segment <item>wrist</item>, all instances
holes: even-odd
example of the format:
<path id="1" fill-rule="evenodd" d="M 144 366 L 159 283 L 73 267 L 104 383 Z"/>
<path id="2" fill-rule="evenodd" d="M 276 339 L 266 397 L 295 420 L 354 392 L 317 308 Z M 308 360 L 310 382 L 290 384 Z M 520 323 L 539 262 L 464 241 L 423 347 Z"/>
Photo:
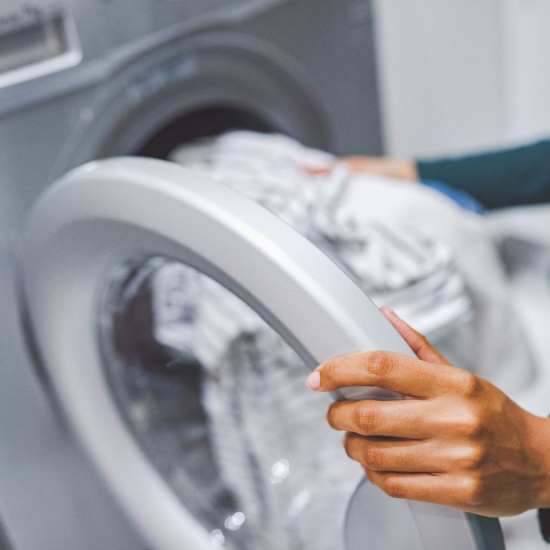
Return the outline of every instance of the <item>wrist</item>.
<path id="1" fill-rule="evenodd" d="M 417 165 L 414 160 L 396 160 L 396 166 L 399 177 L 401 179 L 413 182 L 417 182 L 419 179 Z"/>
<path id="2" fill-rule="evenodd" d="M 550 508 L 550 419 L 540 417 L 528 414 L 527 423 L 527 442 L 531 456 L 533 460 L 533 467 L 539 472 L 540 478 L 535 496 L 535 501 L 532 508 Z"/>

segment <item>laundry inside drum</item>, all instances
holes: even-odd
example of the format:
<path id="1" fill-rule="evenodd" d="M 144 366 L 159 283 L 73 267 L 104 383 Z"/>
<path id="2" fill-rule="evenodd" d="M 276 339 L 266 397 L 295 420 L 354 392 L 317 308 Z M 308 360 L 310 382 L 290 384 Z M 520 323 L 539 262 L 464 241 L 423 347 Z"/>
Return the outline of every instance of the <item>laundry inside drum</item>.
<path id="1" fill-rule="evenodd" d="M 308 391 L 303 384 L 308 371 L 300 358 L 251 308 L 218 283 L 191 268 L 165 257 L 148 257 L 116 266 L 109 275 L 100 305 L 100 337 L 105 370 L 116 403 L 138 445 L 184 506 L 207 531 L 214 546 L 239 550 L 343 550 L 343 529 L 348 502 L 362 476 L 360 468 L 345 457 L 340 436 L 326 425 L 325 414 L 331 398 Z"/>

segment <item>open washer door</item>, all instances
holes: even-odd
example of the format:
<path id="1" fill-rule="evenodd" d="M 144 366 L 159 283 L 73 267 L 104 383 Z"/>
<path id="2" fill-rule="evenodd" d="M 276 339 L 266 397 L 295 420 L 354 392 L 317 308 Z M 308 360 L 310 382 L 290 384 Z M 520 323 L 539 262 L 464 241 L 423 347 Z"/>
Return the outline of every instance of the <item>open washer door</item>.
<path id="1" fill-rule="evenodd" d="M 203 176 L 170 163 L 146 159 L 123 158 L 89 164 L 68 175 L 45 194 L 31 216 L 23 248 L 23 263 L 26 306 L 44 369 L 65 412 L 85 448 L 136 526 L 155 550 L 203 550 L 221 545 L 235 550 L 269 547 L 256 533 L 274 522 L 258 511 L 269 498 L 253 499 L 260 473 L 250 485 L 250 509 L 239 512 L 236 496 L 246 482 L 232 475 L 233 491 L 213 486 L 216 468 L 208 466 L 208 453 L 200 454 L 193 464 L 193 452 L 204 447 L 200 429 L 183 445 L 182 461 L 190 461 L 178 495 L 165 463 L 171 448 L 163 431 L 135 400 L 124 413 L 124 396 L 144 390 L 143 372 L 132 379 L 131 390 L 118 390 L 121 374 L 106 374 L 105 363 L 120 361 L 126 352 L 125 373 L 139 367 L 138 354 L 127 349 L 143 347 L 143 309 L 127 308 L 129 297 L 161 265 L 187 266 L 233 292 L 278 333 L 310 369 L 334 355 L 360 350 L 385 349 L 411 353 L 361 290 L 339 268 L 308 241 L 263 208 Z M 441 507 L 393 500 L 365 481 L 354 493 L 334 502 L 327 485 L 328 510 L 347 518 L 335 525 L 342 550 L 464 550 L 504 548 L 498 523 Z M 287 509 L 302 510 L 311 535 L 330 519 L 317 505 L 324 494 L 300 490 Z M 308 549 L 307 539 L 277 540 L 270 536 L 270 549 Z M 281 459 L 271 470 L 273 488 L 280 486 L 293 462 Z M 183 352 L 163 365 L 184 364 L 184 374 L 201 367 Z M 267 385 L 255 393 L 258 415 L 276 387 Z M 236 449 L 226 467 L 235 464 L 257 442 L 253 437 Z M 153 387 L 178 387 L 178 376 L 154 380 Z M 139 426 L 146 424 L 159 438 L 140 442 Z M 160 354 L 143 352 L 141 367 L 149 370 Z M 189 393 L 185 399 L 178 394 L 172 404 L 192 407 L 194 396 Z M 167 414 L 177 427 L 188 421 L 171 410 Z M 304 468 L 316 477 L 315 486 L 323 486 L 325 473 Z M 256 514 L 255 533 L 240 528 Z M 151 460 L 151 446 L 162 448 L 158 462 Z M 223 451 L 213 463 L 223 470 Z M 292 432 L 294 426 L 283 426 L 282 439 Z M 214 411 L 226 397 L 222 392 L 214 402 Z M 246 422 L 246 411 L 241 404 L 239 422 Z M 385 396 L 373 388 L 362 395 Z M 282 534 L 290 531 L 288 522 L 283 522 Z M 189 377 L 180 391 L 189 389 Z M 237 383 L 232 389 L 236 395 L 241 386 Z M 221 527 L 215 529 L 218 512 Z M 188 435 L 180 433 L 180 443 Z"/>

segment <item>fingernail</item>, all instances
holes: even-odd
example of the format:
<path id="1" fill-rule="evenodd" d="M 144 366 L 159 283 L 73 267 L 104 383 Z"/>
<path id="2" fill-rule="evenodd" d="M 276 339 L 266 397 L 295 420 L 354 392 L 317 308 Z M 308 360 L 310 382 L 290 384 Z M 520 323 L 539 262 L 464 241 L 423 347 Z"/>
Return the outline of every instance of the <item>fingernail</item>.
<path id="1" fill-rule="evenodd" d="M 306 381 L 306 385 L 312 390 L 316 391 L 320 388 L 321 384 L 320 375 L 319 371 L 316 370 L 311 373 L 308 377 Z"/>
<path id="2" fill-rule="evenodd" d="M 385 306 L 384 306 L 380 308 L 380 310 L 384 315 L 396 318 L 397 317 L 398 317 L 396 313 L 392 308 Z"/>

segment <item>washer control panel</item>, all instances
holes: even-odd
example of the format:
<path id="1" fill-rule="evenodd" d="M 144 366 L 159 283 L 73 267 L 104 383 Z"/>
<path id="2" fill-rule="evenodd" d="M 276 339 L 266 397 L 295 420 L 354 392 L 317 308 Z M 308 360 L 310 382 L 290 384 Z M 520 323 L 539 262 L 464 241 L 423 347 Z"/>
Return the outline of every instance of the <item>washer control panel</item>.
<path id="1" fill-rule="evenodd" d="M 159 39 L 167 33 L 190 30 L 195 26 L 214 24 L 218 21 L 241 19 L 289 0 L 194 0 L 2 0 L 0 7 L 0 89 L 59 72 L 78 65 L 83 61 L 101 60 L 118 48 L 126 48 L 152 40 Z"/>

